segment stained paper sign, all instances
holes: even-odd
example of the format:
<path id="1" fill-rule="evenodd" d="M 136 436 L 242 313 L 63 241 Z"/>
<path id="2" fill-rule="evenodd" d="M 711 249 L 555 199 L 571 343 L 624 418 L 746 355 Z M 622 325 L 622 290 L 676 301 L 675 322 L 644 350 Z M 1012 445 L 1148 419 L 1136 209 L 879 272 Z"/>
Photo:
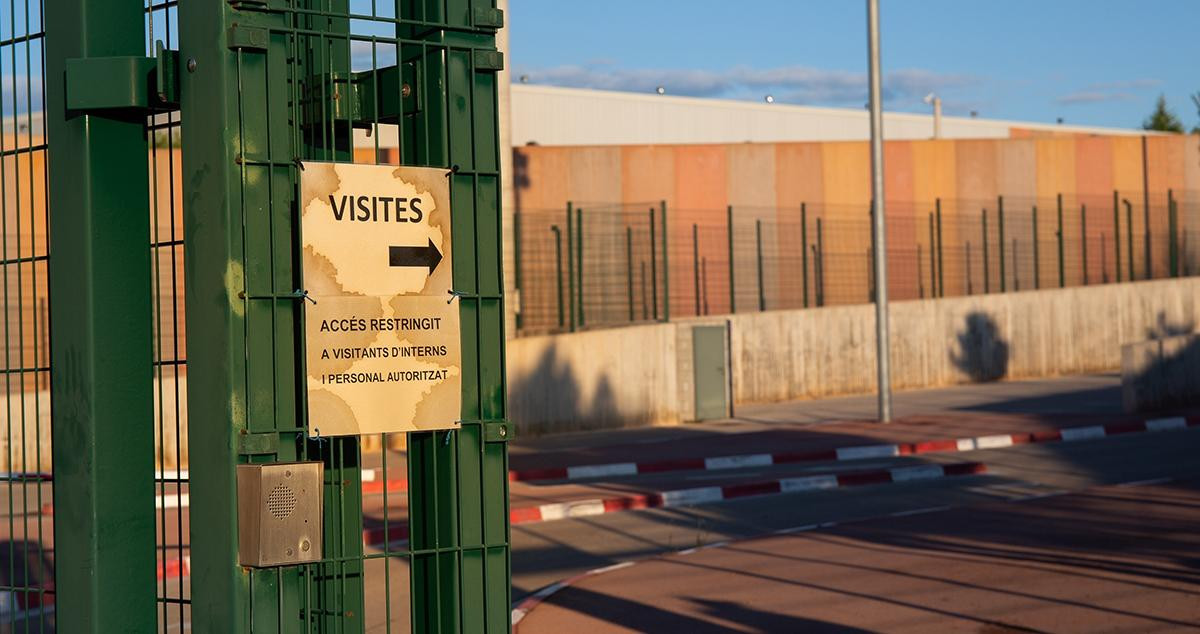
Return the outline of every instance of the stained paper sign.
<path id="1" fill-rule="evenodd" d="M 305 162 L 301 174 L 301 200 L 304 284 L 314 303 L 307 303 L 305 336 L 310 435 L 330 436 L 458 428 L 461 409 L 461 352 L 459 306 L 453 295 L 449 185 L 445 169 Z"/>

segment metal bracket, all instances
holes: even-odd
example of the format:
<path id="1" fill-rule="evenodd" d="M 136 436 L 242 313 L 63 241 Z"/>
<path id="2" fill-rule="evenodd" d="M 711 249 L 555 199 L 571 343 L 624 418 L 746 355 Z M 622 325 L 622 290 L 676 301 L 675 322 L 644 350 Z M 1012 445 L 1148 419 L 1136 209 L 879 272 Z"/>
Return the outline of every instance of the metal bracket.
<path id="1" fill-rule="evenodd" d="M 500 420 L 502 421 L 485 421 L 483 425 L 484 435 L 484 442 L 507 442 L 515 437 L 515 428 L 510 421 Z"/>
<path id="2" fill-rule="evenodd" d="M 350 121 L 356 128 L 369 128 L 375 123 L 398 124 L 403 116 L 414 114 L 422 110 L 417 88 L 419 84 L 417 66 L 409 61 L 398 66 L 390 66 L 374 70 L 351 73 L 332 73 L 312 78 L 305 92 L 308 125 L 316 125 L 318 121 Z"/>
<path id="3" fill-rule="evenodd" d="M 243 433 L 238 435 L 238 453 L 244 455 L 259 455 L 276 453 L 280 436 L 276 433 Z"/>
<path id="4" fill-rule="evenodd" d="M 483 70 L 500 71 L 504 69 L 504 54 L 498 51 L 480 50 L 475 50 L 473 58 L 476 70 Z"/>
<path id="5" fill-rule="evenodd" d="M 235 23 L 230 26 L 227 31 L 227 45 L 229 49 L 261 52 L 266 52 L 270 33 L 267 28 L 240 25 Z"/>
<path id="6" fill-rule="evenodd" d="M 179 56 L 177 51 L 166 49 L 161 42 L 156 42 L 156 57 L 117 56 L 67 59 L 65 72 L 66 108 L 70 114 L 90 114 L 97 113 L 140 116 L 179 109 L 179 80 L 178 76 Z"/>
<path id="7" fill-rule="evenodd" d="M 504 27 L 504 14 L 503 10 L 489 7 L 475 7 L 473 13 L 473 26 L 487 28 L 498 29 Z"/>

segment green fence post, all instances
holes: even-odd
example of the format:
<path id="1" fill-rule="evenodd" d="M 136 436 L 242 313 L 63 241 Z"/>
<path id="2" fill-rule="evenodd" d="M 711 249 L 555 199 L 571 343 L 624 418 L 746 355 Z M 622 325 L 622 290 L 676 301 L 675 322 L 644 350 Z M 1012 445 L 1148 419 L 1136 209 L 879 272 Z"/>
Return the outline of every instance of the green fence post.
<path id="1" fill-rule="evenodd" d="M 816 220 L 816 243 L 814 246 L 814 260 L 815 270 L 814 281 L 816 286 L 815 291 L 815 297 L 818 308 L 825 305 L 825 275 L 823 241 L 823 227 L 822 218 L 818 217 Z"/>
<path id="2" fill-rule="evenodd" d="M 696 317 L 701 314 L 700 276 L 700 268 L 698 244 L 698 225 L 694 222 L 692 228 L 693 248 L 694 270 L 695 313 Z"/>
<path id="3" fill-rule="evenodd" d="M 582 213 L 582 208 L 576 208 L 576 231 L 577 235 L 576 256 L 576 291 L 578 298 L 578 325 L 582 328 L 585 324 L 585 317 L 584 270 L 584 231 Z"/>
<path id="4" fill-rule="evenodd" d="M 669 253 L 669 235 L 667 219 L 667 205 L 665 200 L 660 201 L 660 210 L 662 233 L 663 238 L 662 243 L 662 255 L 664 276 L 663 283 L 663 294 L 664 298 L 663 317 L 664 321 L 670 321 L 670 276 Z"/>
<path id="5" fill-rule="evenodd" d="M 1020 289 L 1018 260 L 1018 240 L 1014 237 L 1012 240 L 1012 258 L 1013 264 L 1014 286 L 1014 291 L 1019 291 Z"/>
<path id="6" fill-rule="evenodd" d="M 761 233 L 762 226 L 761 219 L 756 219 L 756 252 L 757 266 L 758 288 L 759 311 L 765 311 L 766 307 L 765 292 L 763 274 L 762 231 Z"/>
<path id="7" fill-rule="evenodd" d="M 1177 217 L 1176 204 L 1173 195 L 1173 190 L 1168 189 L 1168 239 L 1169 239 L 1168 252 L 1169 275 L 1172 277 L 1178 277 L 1178 247 L 1177 224 Z"/>
<path id="8" fill-rule="evenodd" d="M 521 273 L 522 275 L 521 258 L 522 249 L 521 242 L 521 213 L 514 211 L 513 216 L 513 282 L 515 294 L 516 307 L 515 316 L 515 327 L 518 331 L 522 328 L 523 320 L 522 282 Z"/>
<path id="9" fill-rule="evenodd" d="M 1065 288 L 1065 259 L 1064 240 L 1063 199 L 1060 192 L 1057 196 L 1057 229 L 1056 233 L 1058 254 L 1059 284 L 1060 288 Z"/>
<path id="10" fill-rule="evenodd" d="M 929 232 L 930 286 L 930 298 L 936 298 L 938 293 L 937 281 L 936 258 L 935 221 L 932 211 L 929 215 Z"/>
<path id="11" fill-rule="evenodd" d="M 733 225 L 733 206 L 728 204 L 727 209 L 728 274 L 729 284 L 730 314 L 736 314 L 735 270 L 735 264 L 734 260 L 735 252 L 735 247 Z"/>
<path id="12" fill-rule="evenodd" d="M 999 265 L 999 286 L 1002 293 L 1006 291 L 1006 269 L 1005 250 L 1004 248 L 1005 242 L 1003 197 L 998 195 L 997 200 L 998 205 L 997 214 L 998 247 Z M 1014 259 L 1014 269 L 1016 265 Z"/>
<path id="13" fill-rule="evenodd" d="M 651 297 L 652 314 L 654 321 L 658 320 L 658 289 L 656 227 L 656 215 L 655 211 L 652 207 L 649 211 L 649 233 L 650 269 Z"/>
<path id="14" fill-rule="evenodd" d="M 982 247 L 984 294 L 990 293 L 989 247 L 988 240 L 988 217 L 986 208 L 982 210 Z"/>
<path id="15" fill-rule="evenodd" d="M 1121 245 L 1120 237 L 1119 204 L 1119 195 L 1117 190 L 1113 190 L 1113 223 L 1114 247 L 1116 280 L 1119 284 L 1122 280 Z"/>
<path id="16" fill-rule="evenodd" d="M 1126 209 L 1127 262 L 1128 264 L 1128 278 L 1130 282 L 1135 281 L 1133 238 L 1133 207 L 1131 202 L 1127 199 L 1123 199 Z"/>
<path id="17" fill-rule="evenodd" d="M 49 280 L 51 333 L 52 454 L 54 469 L 54 578 L 39 580 L 20 575 L 20 564 L 38 558 L 39 551 L 15 552 L 9 543 L 9 584 L 12 608 L 45 597 L 20 587 L 53 582 L 57 632 L 103 633 L 121 631 L 151 632 L 156 628 L 153 373 L 149 186 L 145 113 L 66 112 L 66 61 L 116 56 L 145 56 L 145 14 L 142 4 L 101 0 L 69 0 L 46 7 L 46 70 L 50 241 Z M 9 625 L 15 633 L 19 622 L 30 628 L 40 625 L 35 615 Z M 5 74 L 21 70 L 15 58 Z"/>
<path id="18" fill-rule="evenodd" d="M 965 260 L 966 282 L 966 291 L 968 296 L 973 294 L 973 286 L 971 274 L 971 245 L 968 240 L 965 244 Z"/>
<path id="19" fill-rule="evenodd" d="M 632 227 L 626 226 L 627 274 L 628 311 L 630 323 L 635 321 L 634 296 L 634 287 L 632 235 Z"/>
<path id="20" fill-rule="evenodd" d="M 1034 276 L 1034 289 L 1040 289 L 1040 256 L 1039 233 L 1038 215 L 1037 206 L 1033 204 L 1031 213 L 1032 219 L 1032 238 L 1033 254 Z"/>
<path id="21" fill-rule="evenodd" d="M 575 264 L 575 227 L 573 203 L 568 200 L 566 210 L 566 223 L 567 245 L 566 257 L 567 261 L 568 298 L 569 306 L 568 312 L 569 322 L 569 332 L 575 332 L 577 320 L 576 313 L 576 287 Z"/>
<path id="22" fill-rule="evenodd" d="M 555 247 L 555 256 L 557 311 L 557 319 L 558 327 L 561 328 L 565 325 L 563 285 L 562 256 L 562 233 L 559 225 L 552 225 L 550 230 L 554 233 Z"/>
<path id="23" fill-rule="evenodd" d="M 938 297 L 945 297 L 944 282 L 944 273 L 942 219 L 942 210 L 940 197 L 935 200 L 935 208 L 937 232 L 938 292 Z"/>
<path id="24" fill-rule="evenodd" d="M 919 297 L 920 299 L 924 299 L 925 291 L 924 283 L 923 260 L 922 248 L 918 241 L 916 244 L 916 260 L 918 268 L 917 274 Z"/>
<path id="25" fill-rule="evenodd" d="M 802 286 L 803 300 L 802 304 L 804 308 L 809 308 L 809 263 L 808 252 L 807 229 L 807 217 L 806 202 L 801 202 L 801 247 L 802 269 Z"/>
<path id="26" fill-rule="evenodd" d="M 1089 282 L 1087 248 L 1087 228 L 1086 205 L 1081 203 L 1080 214 L 1081 212 L 1081 251 L 1083 284 L 1088 286 Z"/>

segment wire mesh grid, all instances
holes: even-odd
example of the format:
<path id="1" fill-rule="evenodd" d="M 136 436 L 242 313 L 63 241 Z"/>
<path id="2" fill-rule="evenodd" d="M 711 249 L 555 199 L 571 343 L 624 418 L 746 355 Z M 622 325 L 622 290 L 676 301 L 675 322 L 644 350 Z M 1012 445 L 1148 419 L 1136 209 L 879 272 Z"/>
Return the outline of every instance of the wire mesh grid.
<path id="1" fill-rule="evenodd" d="M 1182 191 L 1145 196 L 1142 192 L 1118 192 L 1111 196 L 999 197 L 987 200 L 945 199 L 888 202 L 888 242 L 889 298 L 903 300 L 1023 291 L 1195 275 L 1200 269 L 1200 249 L 1195 236 L 1200 227 L 1200 194 Z M 869 205 L 810 203 L 796 208 L 736 207 L 725 209 L 669 209 L 666 219 L 668 251 L 654 251 L 663 284 L 669 283 L 670 315 L 677 317 L 868 303 L 875 299 L 873 236 Z M 564 319 L 556 319 L 561 307 L 587 307 L 587 327 L 614 326 L 660 319 L 667 313 L 639 310 L 643 256 L 630 258 L 629 233 L 638 254 L 639 229 L 630 226 L 624 206 L 592 203 L 569 227 L 563 210 L 518 210 L 524 227 L 518 247 L 521 334 L 569 330 L 572 323 L 568 309 Z M 582 272 L 576 265 L 569 255 L 584 252 Z M 572 203 L 576 219 L 580 205 Z"/>
<path id="2" fill-rule="evenodd" d="M 28 0 L 19 4 L 11 0 L 0 6 L 0 235 L 0 266 L 3 270 L 4 337 L 5 341 L 3 369 L 4 395 L 3 446 L 0 456 L 3 463 L 0 509 L 7 517 L 0 522 L 0 623 L 4 631 L 54 631 L 52 484 L 50 433 L 49 360 L 47 273 L 48 259 L 46 154 L 47 148 L 41 111 L 44 100 L 44 53 L 43 6 L 39 0 Z"/>

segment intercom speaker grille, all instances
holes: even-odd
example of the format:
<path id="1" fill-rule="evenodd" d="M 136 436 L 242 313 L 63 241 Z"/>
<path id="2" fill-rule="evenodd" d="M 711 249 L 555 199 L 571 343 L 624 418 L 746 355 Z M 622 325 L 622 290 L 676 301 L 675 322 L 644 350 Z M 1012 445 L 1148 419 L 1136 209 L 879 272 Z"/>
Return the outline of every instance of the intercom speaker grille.
<path id="1" fill-rule="evenodd" d="M 267 501 L 267 508 L 271 515 L 278 519 L 283 519 L 288 517 L 292 513 L 296 506 L 297 500 L 295 492 L 290 487 L 281 484 L 274 487 L 268 496 Z"/>

